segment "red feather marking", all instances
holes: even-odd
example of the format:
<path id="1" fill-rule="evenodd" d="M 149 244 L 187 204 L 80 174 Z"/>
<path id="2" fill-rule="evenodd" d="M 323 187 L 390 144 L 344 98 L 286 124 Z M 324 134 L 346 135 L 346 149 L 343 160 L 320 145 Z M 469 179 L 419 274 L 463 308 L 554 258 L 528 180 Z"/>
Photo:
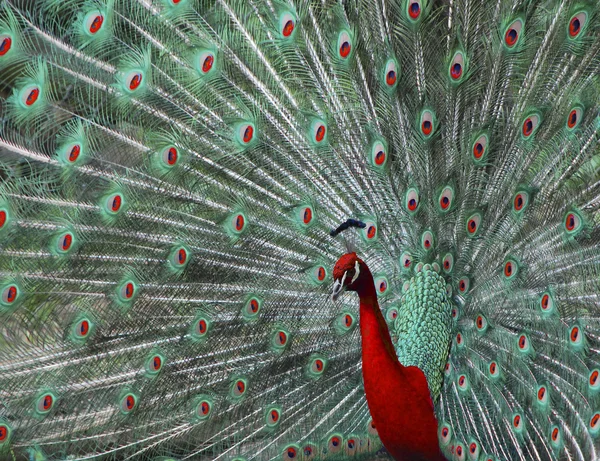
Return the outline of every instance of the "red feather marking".
<path id="1" fill-rule="evenodd" d="M 390 454 L 398 461 L 445 461 L 440 451 L 437 433 L 438 426 L 426 378 L 422 371 L 414 366 L 406 367 L 399 363 L 385 320 L 379 308 L 373 278 L 365 263 L 361 263 L 361 278 L 363 282 L 357 289 L 360 300 L 360 325 L 362 341 L 362 366 L 366 398 L 373 421 L 383 444 Z"/>

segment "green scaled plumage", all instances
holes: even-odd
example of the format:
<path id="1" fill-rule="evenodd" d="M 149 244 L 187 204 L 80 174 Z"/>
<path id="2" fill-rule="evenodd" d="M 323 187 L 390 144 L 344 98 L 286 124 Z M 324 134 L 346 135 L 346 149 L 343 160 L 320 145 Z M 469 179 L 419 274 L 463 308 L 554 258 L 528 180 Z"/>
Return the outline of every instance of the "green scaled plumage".
<path id="1" fill-rule="evenodd" d="M 439 425 L 439 446 L 448 459 L 592 461 L 600 455 L 600 20 L 598 1 L 368 0 L 0 0 L 0 459 L 207 460 L 232 461 L 387 459 L 364 396 L 361 369 L 360 313 L 355 296 L 343 293 L 335 304 L 329 299 L 334 264 L 343 253 L 355 250 L 373 273 L 377 298 L 402 365 L 417 365 L 426 376 Z M 350 217 L 366 225 L 332 239 L 329 232 Z"/>

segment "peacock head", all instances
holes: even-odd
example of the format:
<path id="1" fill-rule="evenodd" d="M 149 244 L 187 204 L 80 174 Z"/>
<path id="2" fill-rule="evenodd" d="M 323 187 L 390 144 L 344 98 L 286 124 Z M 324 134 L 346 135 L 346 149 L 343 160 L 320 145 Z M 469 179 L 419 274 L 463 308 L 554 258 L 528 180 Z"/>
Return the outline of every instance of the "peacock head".
<path id="1" fill-rule="evenodd" d="M 364 280 L 370 272 L 366 264 L 359 258 L 355 252 L 345 254 L 339 258 L 334 267 L 333 274 L 334 282 L 332 294 L 332 300 L 335 301 L 344 289 L 351 291 L 358 291 L 363 285 Z"/>

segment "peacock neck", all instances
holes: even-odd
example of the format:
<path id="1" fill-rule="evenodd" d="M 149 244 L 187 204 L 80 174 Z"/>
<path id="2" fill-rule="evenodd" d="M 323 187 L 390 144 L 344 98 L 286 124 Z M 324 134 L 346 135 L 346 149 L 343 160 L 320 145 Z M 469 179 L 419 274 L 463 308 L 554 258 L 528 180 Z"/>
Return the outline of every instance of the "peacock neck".
<path id="1" fill-rule="evenodd" d="M 357 290 L 360 302 L 360 325 L 362 340 L 362 345 L 363 367 L 366 359 L 371 363 L 380 363 L 384 367 L 388 367 L 393 364 L 395 367 L 399 364 L 395 350 L 391 338 L 387 324 L 381 312 L 378 302 L 374 281 L 371 272 L 362 270 L 365 273 L 363 277 L 363 282 Z M 372 359 L 378 358 L 375 362 Z"/>

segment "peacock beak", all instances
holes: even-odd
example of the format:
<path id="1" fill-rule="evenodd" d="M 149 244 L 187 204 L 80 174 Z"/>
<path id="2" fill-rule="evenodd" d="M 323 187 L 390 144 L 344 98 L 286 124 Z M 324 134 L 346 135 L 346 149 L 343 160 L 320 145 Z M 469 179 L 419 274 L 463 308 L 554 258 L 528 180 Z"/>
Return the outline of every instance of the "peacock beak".
<path id="1" fill-rule="evenodd" d="M 331 298 L 333 302 L 335 302 L 343 290 L 344 288 L 344 283 L 348 272 L 344 272 L 343 278 L 335 280 L 333 287 Z"/>

